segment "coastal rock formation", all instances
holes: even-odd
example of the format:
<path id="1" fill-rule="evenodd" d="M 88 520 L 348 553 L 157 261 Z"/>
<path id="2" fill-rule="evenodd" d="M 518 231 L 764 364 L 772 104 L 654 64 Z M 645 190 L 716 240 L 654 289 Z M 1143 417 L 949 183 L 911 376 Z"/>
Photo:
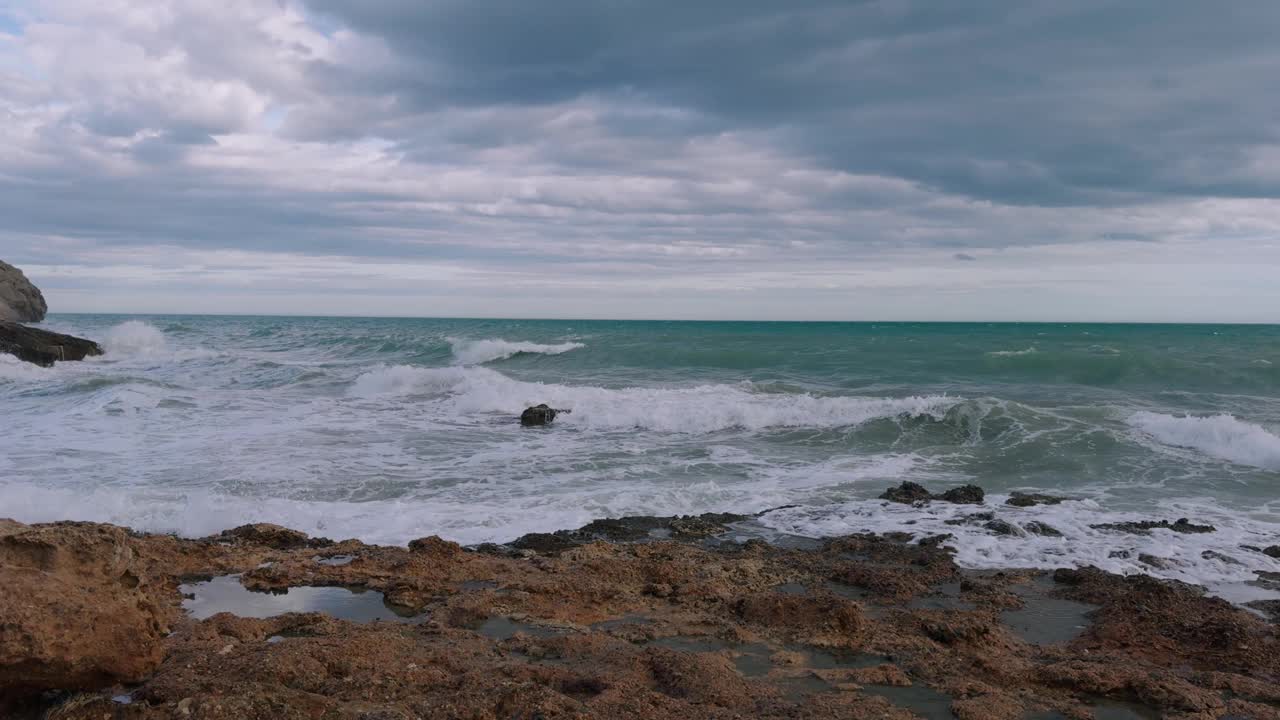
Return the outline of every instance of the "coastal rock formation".
<path id="1" fill-rule="evenodd" d="M 103 354 L 102 348 L 95 342 L 77 337 L 29 327 L 12 322 L 0 320 L 0 353 L 11 354 L 24 361 L 47 367 L 59 361 L 78 361 L 90 356 L 98 356 Z"/>
<path id="2" fill-rule="evenodd" d="M 0 319 L 16 322 L 42 322 L 47 314 L 47 304 L 41 292 L 29 281 L 21 270 L 0 260 Z"/>
<path id="3" fill-rule="evenodd" d="M 880 495 L 880 499 L 907 504 L 937 500 L 959 504 L 982 504 L 985 498 L 985 494 L 982 488 L 975 485 L 967 485 L 951 489 L 939 494 L 934 494 L 919 484 L 909 481 L 904 481 L 899 486 L 888 489 Z"/>
<path id="4" fill-rule="evenodd" d="M 540 426 L 550 424 L 555 418 L 558 412 L 544 403 L 539 405 L 525 409 L 521 414 L 520 421 L 523 426 Z"/>
<path id="5" fill-rule="evenodd" d="M 121 528 L 80 522 L 33 526 L 0 519 L 0 697 L 49 690 L 95 689 L 115 683 L 141 681 L 159 665 L 164 655 L 162 641 L 176 615 L 171 585 L 154 577 L 137 555 L 134 540 Z"/>
<path id="6" fill-rule="evenodd" d="M 465 548 L 434 536 L 414 540 L 408 548 L 375 546 L 348 539 L 318 548 L 306 535 L 274 526 L 252 526 L 202 540 L 132 534 L 111 526 L 68 523 L 5 529 L 43 539 L 20 553 L 1 541 L 3 562 L 69 568 L 41 547 L 68 555 L 108 601 L 119 593 L 96 580 L 121 562 L 139 573 L 136 591 L 167 578 L 167 603 L 177 604 L 179 578 L 238 574 L 232 578 L 183 586 L 192 603 L 212 603 L 205 614 L 174 619 L 158 667 L 128 687 L 111 687 L 123 674 L 102 675 L 94 691 L 29 695 L 24 704 L 0 706 L 0 717 L 17 720 L 190 720 L 460 718 L 631 719 L 892 720 L 953 716 L 962 720 L 1101 717 L 1131 706 L 1146 716 L 1199 720 L 1233 717 L 1280 720 L 1280 627 L 1187 585 L 1094 570 L 970 572 L 958 568 L 948 550 L 904 536 L 852 535 L 798 547 L 697 537 L 725 524 L 717 517 L 604 519 L 564 534 L 574 543 L 550 554 Z M 80 606 L 48 593 L 37 600 L 69 627 L 98 636 L 131 628 L 130 612 L 79 619 Z M 280 615 L 244 618 L 246 599 L 225 595 L 228 588 L 276 593 Z M 400 608 L 396 619 L 372 621 L 351 609 L 372 603 Z M 693 530 L 687 542 L 653 537 L 682 527 Z M 597 540 L 602 535 L 648 540 L 623 543 Z M 331 605 L 315 599 L 336 595 L 346 598 Z M 116 652 L 136 653 L 136 646 L 125 642 Z M 19 647 L 0 635 L 5 653 Z M 8 622 L 9 609 L 0 606 L 0 626 Z"/>

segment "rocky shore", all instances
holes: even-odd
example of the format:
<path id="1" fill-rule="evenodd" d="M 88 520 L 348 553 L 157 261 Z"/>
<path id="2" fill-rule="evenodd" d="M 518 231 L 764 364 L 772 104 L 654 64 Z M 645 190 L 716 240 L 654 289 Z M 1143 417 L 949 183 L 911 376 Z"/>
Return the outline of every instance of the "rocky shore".
<path id="1" fill-rule="evenodd" d="M 1140 576 L 1122 577 L 1094 570 L 962 572 L 938 541 L 864 535 L 795 543 L 733 542 L 725 531 L 735 515 L 600 521 L 579 530 L 523 538 L 510 545 L 467 548 L 431 536 L 398 548 L 322 539 L 272 525 L 250 525 L 200 540 L 141 534 L 109 525 L 70 522 L 41 525 L 0 522 L 0 717 L 57 719 L 433 718 L 958 718 L 973 720 L 1080 718 L 1280 718 L 1280 639 L 1276 625 L 1196 588 Z"/>

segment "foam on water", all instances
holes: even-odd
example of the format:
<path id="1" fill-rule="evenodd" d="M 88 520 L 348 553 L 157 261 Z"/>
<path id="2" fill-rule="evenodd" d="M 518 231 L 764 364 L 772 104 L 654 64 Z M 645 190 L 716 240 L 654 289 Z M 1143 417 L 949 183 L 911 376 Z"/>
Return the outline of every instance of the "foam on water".
<path id="1" fill-rule="evenodd" d="M 567 342 L 556 344 L 542 344 L 524 341 L 510 341 L 499 338 L 491 339 L 469 340 L 449 338 L 456 364 L 464 365 L 476 365 L 505 359 L 521 354 L 557 355 L 585 347 L 581 342 Z"/>
<path id="2" fill-rule="evenodd" d="M 1265 469 L 1280 470 L 1280 437 L 1259 425 L 1246 422 L 1225 414 L 1204 417 L 1192 416 L 1177 416 L 1141 410 L 1128 418 L 1128 423 L 1161 443 L 1178 447 L 1190 448 L 1218 459 Z"/>
<path id="3" fill-rule="evenodd" d="M 1007 495 L 989 495 L 985 507 L 936 502 L 920 507 L 877 500 L 857 500 L 836 505 L 786 508 L 761 517 L 761 524 L 784 533 L 813 537 L 824 537 L 865 532 L 906 532 L 918 538 L 948 533 L 954 537 L 943 544 L 956 549 L 956 562 L 963 567 L 978 569 L 1025 568 L 1049 569 L 1090 565 L 1121 574 L 1143 573 L 1208 586 L 1242 585 L 1256 579 L 1256 571 L 1280 571 L 1280 561 L 1241 546 L 1263 547 L 1275 543 L 1277 524 L 1256 520 L 1231 511 L 1208 499 L 1157 502 L 1148 513 L 1110 511 L 1105 496 L 1024 508 L 1004 506 Z M 1216 526 L 1216 532 L 1192 535 L 1157 528 L 1147 535 L 1095 529 L 1094 525 L 1161 518 L 1172 520 L 1186 516 Z M 983 521 L 965 522 L 966 516 L 990 511 L 1020 532 L 1003 536 L 985 527 Z M 1062 533 L 1061 538 L 1038 535 L 1025 529 L 1032 521 L 1048 525 Z M 1162 568 L 1142 562 L 1143 555 L 1162 560 Z"/>
<path id="4" fill-rule="evenodd" d="M 357 378 L 351 391 L 358 396 L 398 395 L 423 396 L 446 394 L 454 413 L 518 413 L 525 408 L 542 402 L 568 412 L 558 423 L 596 429 L 641 429 L 687 433 L 710 432 L 732 428 L 759 429 L 775 427 L 848 427 L 876 419 L 903 416 L 926 416 L 938 419 L 963 399 L 945 396 L 887 398 L 768 393 L 756 392 L 751 385 L 706 385 L 684 388 L 610 388 L 521 382 L 488 368 L 428 368 L 397 366 L 372 371 Z"/>
<path id="5" fill-rule="evenodd" d="M 432 533 L 465 543 L 510 540 L 520 535 L 580 526 L 596 518 L 633 514 L 750 513 L 790 504 L 801 506 L 764 517 L 773 530 L 816 536 L 863 531 L 953 533 L 960 562 L 972 567 L 1094 565 L 1125 572 L 1149 572 L 1225 588 L 1277 563 L 1239 545 L 1273 545 L 1280 534 L 1280 503 L 1273 492 L 1280 463 L 1280 376 L 1254 360 L 1278 355 L 1280 332 L 1229 328 L 1214 337 L 1197 328 L 870 326 L 242 318 L 123 318 L 54 316 L 50 328 L 101 340 L 107 356 L 45 369 L 0 356 L 0 514 L 28 522 L 83 518 L 199 537 L 252 521 L 274 522 L 322 536 L 396 545 Z M 999 517 L 1021 528 L 1034 520 L 1057 527 L 1066 537 L 998 537 L 981 525 L 946 525 L 976 508 L 886 506 L 873 497 L 906 478 L 939 490 L 970 481 L 987 488 Z M 1218 526 L 1210 535 L 1127 535 L 1091 529 L 1093 523 L 1181 517 Z M 1018 510 L 997 505 L 1014 488 L 1080 497 L 1060 506 Z M 521 429 L 515 418 L 524 407 L 544 402 L 568 412 L 546 429 Z M 1142 564 L 1142 553 L 1166 559 L 1163 570 Z"/>
<path id="6" fill-rule="evenodd" d="M 145 322 L 133 320 L 125 322 L 111 329 L 104 338 L 103 347 L 109 354 L 130 356 L 147 355 L 161 355 L 168 351 L 168 345 L 161 330 Z"/>

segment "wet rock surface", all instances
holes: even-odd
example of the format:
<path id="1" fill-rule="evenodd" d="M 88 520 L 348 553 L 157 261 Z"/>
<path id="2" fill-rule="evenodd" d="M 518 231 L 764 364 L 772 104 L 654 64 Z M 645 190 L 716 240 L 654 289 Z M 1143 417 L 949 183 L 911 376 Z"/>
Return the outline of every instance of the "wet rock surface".
<path id="1" fill-rule="evenodd" d="M 662 517 L 650 516 L 630 516 L 621 518 L 597 520 L 575 530 L 564 530 L 551 533 L 528 533 L 509 544 L 512 548 L 543 553 L 554 553 L 596 541 L 629 542 L 650 541 L 669 538 L 685 540 L 702 539 L 726 532 L 730 524 L 747 520 L 748 516 L 723 513 L 708 513 L 703 515 Z"/>
<path id="2" fill-rule="evenodd" d="M 520 418 L 521 424 L 526 427 L 547 425 L 554 421 L 558 413 L 558 411 L 544 404 L 528 408 L 523 411 Z"/>
<path id="3" fill-rule="evenodd" d="M 421 538 L 408 548 L 372 546 L 349 540 L 313 548 L 306 535 L 259 530 L 201 540 L 133 535 L 111 526 L 37 526 L 34 530 L 64 548 L 98 534 L 119 539 L 147 587 L 161 588 L 156 607 L 171 623 L 147 666 L 78 686 L 80 694 L 29 696 L 0 716 L 81 719 L 426 718 L 891 718 L 943 717 L 1021 720 L 1030 717 L 1090 718 L 1106 707 L 1134 707 L 1151 716 L 1196 720 L 1225 717 L 1280 718 L 1280 641 L 1275 624 L 1188 586 L 1094 570 L 972 572 L 959 570 L 946 549 L 897 537 L 853 535 L 798 549 L 757 541 L 708 543 L 699 536 L 729 522 L 724 516 L 600 521 L 567 533 L 571 541 L 546 552 L 468 549 L 438 538 Z M 236 573 L 238 592 L 332 588 L 403 608 L 408 621 L 361 616 L 350 622 L 327 612 L 286 612 L 256 619 L 223 612 L 199 619 L 182 612 L 178 582 Z M 85 550 L 89 568 L 118 555 L 109 543 Z M 654 532 L 675 534 L 680 520 L 690 540 L 655 539 Z"/>
<path id="4" fill-rule="evenodd" d="M 934 500 L 949 502 L 959 504 L 982 504 L 985 499 L 985 493 L 982 488 L 975 485 L 966 485 L 948 490 L 939 494 L 935 494 L 919 484 L 909 481 L 904 481 L 898 486 L 890 488 L 880 495 L 880 499 L 907 504 L 926 502 Z"/>
<path id="5" fill-rule="evenodd" d="M 29 327 L 0 319 L 0 352 L 13 355 L 21 360 L 42 366 L 48 367 L 60 361 L 78 361 L 91 356 L 103 355 L 103 349 L 95 342 L 77 337 Z"/>
<path id="6" fill-rule="evenodd" d="M 1068 499 L 1066 498 L 1036 493 L 1025 493 L 1016 491 L 1011 493 L 1010 497 L 1005 502 L 1006 505 L 1017 507 L 1029 507 L 1039 505 L 1056 505 Z"/>
<path id="7" fill-rule="evenodd" d="M 1186 534 L 1210 533 L 1217 531 L 1214 526 L 1206 524 L 1196 524 L 1185 518 L 1181 518 L 1171 523 L 1167 520 L 1112 523 L 1091 525 L 1092 528 L 1097 529 L 1139 534 L 1150 534 L 1151 530 L 1158 529 L 1165 529 Z"/>

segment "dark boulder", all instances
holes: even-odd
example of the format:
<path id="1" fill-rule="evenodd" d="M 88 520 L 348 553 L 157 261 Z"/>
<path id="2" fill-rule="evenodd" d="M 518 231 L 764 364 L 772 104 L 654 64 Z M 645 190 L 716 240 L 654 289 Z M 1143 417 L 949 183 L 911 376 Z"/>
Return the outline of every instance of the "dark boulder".
<path id="1" fill-rule="evenodd" d="M 1036 493 L 1024 493 L 1014 491 L 1004 504 L 1016 507 L 1029 507 L 1039 505 L 1054 505 L 1062 503 L 1066 498 Z"/>
<path id="2" fill-rule="evenodd" d="M 914 482 L 904 481 L 897 487 L 887 489 L 879 498 L 893 502 L 909 504 L 931 500 L 933 496 L 926 488 Z"/>
<path id="3" fill-rule="evenodd" d="M 1047 524 L 1036 521 L 1026 523 L 1023 527 L 1028 532 L 1045 537 L 1063 537 L 1063 533 L 1059 530 Z"/>
<path id="4" fill-rule="evenodd" d="M 975 485 L 966 485 L 956 488 L 950 489 L 939 495 L 935 496 L 936 499 L 958 504 L 981 504 L 984 502 L 985 494 L 982 488 Z"/>
<path id="5" fill-rule="evenodd" d="M 47 312 L 47 304 L 40 290 L 34 286 L 18 268 L 0 261 L 0 320 L 19 322 L 42 322 Z"/>
<path id="6" fill-rule="evenodd" d="M 555 418 L 558 412 L 544 403 L 536 406 L 525 409 L 521 414 L 520 421 L 523 426 L 540 426 L 550 424 Z"/>
<path id="7" fill-rule="evenodd" d="M 1280 545 L 1274 545 L 1266 548 L 1261 551 L 1268 556 L 1273 558 L 1280 559 Z"/>
<path id="8" fill-rule="evenodd" d="M 940 494 L 934 494 L 919 484 L 909 481 L 904 481 L 898 486 L 887 490 L 878 497 L 882 499 L 905 504 L 911 504 L 936 500 L 944 501 L 959 504 L 983 504 L 985 495 L 983 489 L 975 485 L 967 485 L 949 490 Z"/>
<path id="9" fill-rule="evenodd" d="M 85 357 L 103 355 L 103 350 L 99 345 L 92 341 L 72 336 L 29 327 L 12 322 L 0 320 L 0 353 L 12 354 L 21 360 L 42 366 L 48 367 L 59 361 L 82 361 Z"/>
<path id="10" fill-rule="evenodd" d="M 1147 535 L 1154 529 L 1165 529 L 1186 534 L 1195 534 L 1215 532 L 1216 528 L 1211 525 L 1201 525 L 1190 522 L 1187 518 L 1181 518 L 1172 523 L 1166 520 L 1111 523 L 1091 525 L 1093 529 L 1107 530 Z"/>

